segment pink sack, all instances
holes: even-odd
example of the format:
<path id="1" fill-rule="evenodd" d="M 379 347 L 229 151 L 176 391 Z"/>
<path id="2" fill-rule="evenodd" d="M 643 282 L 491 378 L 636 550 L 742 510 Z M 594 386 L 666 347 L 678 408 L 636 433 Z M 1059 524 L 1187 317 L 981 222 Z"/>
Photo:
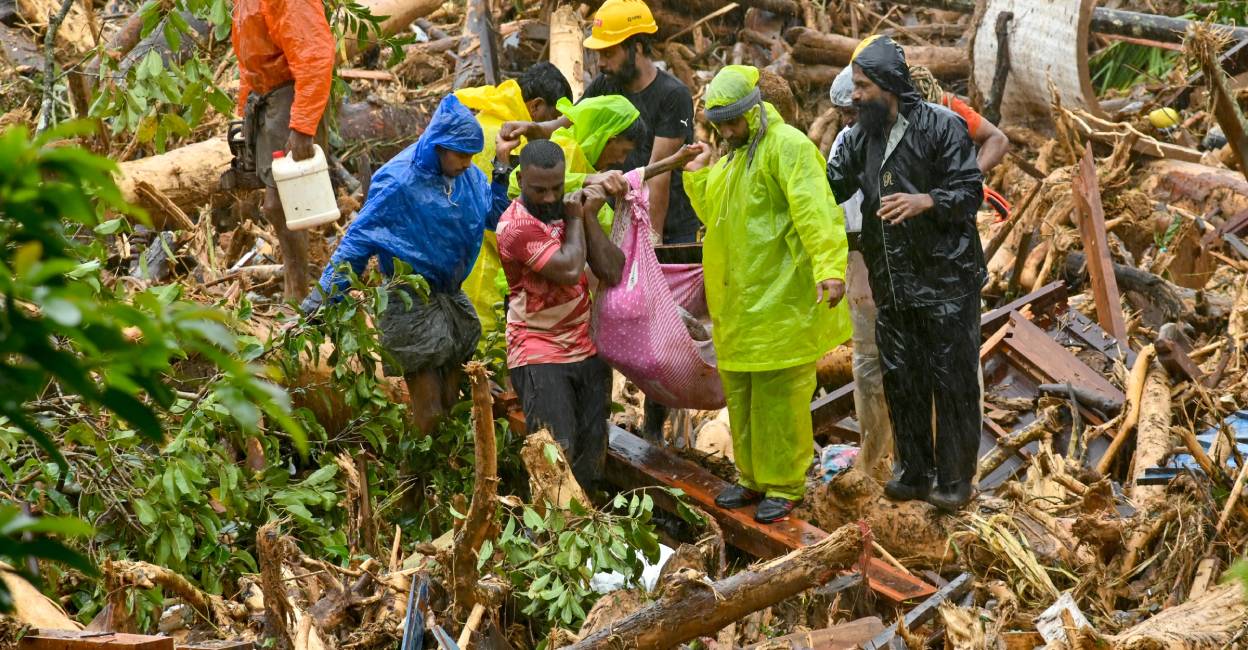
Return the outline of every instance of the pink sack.
<path id="1" fill-rule="evenodd" d="M 706 317 L 707 310 L 701 265 L 660 265 L 651 243 L 648 192 L 643 179 L 644 170 L 638 169 L 625 175 L 631 187 L 625 198 L 617 204 L 611 238 L 625 255 L 622 281 L 614 287 L 600 288 L 593 304 L 592 332 L 599 356 L 640 388 L 648 397 L 670 407 L 709 410 L 723 408 L 726 404 L 711 342 L 692 339 L 677 306 L 700 318 Z"/>

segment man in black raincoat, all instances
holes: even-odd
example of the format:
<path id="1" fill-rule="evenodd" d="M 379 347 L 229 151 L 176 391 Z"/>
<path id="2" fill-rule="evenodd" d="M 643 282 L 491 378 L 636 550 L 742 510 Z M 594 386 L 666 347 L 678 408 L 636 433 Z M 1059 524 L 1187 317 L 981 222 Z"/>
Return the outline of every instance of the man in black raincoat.
<path id="1" fill-rule="evenodd" d="M 980 291 L 988 275 L 974 217 L 982 198 L 982 177 L 965 121 L 947 109 L 924 102 L 914 86 L 901 48 L 887 37 L 872 37 L 861 44 L 853 59 L 854 99 L 859 121 L 828 165 L 828 179 L 839 203 L 849 199 L 859 190 L 863 191 L 861 248 L 878 308 L 877 334 L 886 398 L 894 427 L 896 461 L 893 479 L 885 486 L 885 494 L 895 500 L 925 499 L 944 510 L 953 512 L 969 501 L 976 467 L 981 420 L 981 385 L 979 373 Z M 932 434 L 933 403 L 935 410 L 935 440 Z"/>

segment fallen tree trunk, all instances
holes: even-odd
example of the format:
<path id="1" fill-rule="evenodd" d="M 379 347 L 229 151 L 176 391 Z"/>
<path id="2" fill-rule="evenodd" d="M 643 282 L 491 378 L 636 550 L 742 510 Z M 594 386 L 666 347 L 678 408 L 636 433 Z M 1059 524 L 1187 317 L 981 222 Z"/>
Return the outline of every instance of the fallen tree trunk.
<path id="1" fill-rule="evenodd" d="M 374 16 L 386 16 L 379 26 L 382 35 L 388 36 L 407 29 L 417 19 L 432 13 L 442 5 L 442 0 L 361 0 L 361 4 L 369 9 Z M 370 31 L 367 39 L 360 39 L 353 36 L 344 36 L 342 43 L 344 54 L 339 61 L 351 61 L 357 54 L 366 50 L 376 44 L 376 35 Z"/>
<path id="2" fill-rule="evenodd" d="M 787 31 L 785 35 L 789 43 L 794 45 L 793 56 L 796 61 L 811 64 L 823 64 L 842 67 L 848 65 L 860 40 L 835 34 L 827 34 L 802 27 L 796 27 Z M 964 78 L 970 74 L 969 58 L 963 48 L 936 46 L 903 46 L 908 64 L 926 66 L 937 78 Z"/>
<path id="3" fill-rule="evenodd" d="M 644 650 L 669 648 L 716 631 L 739 619 L 827 581 L 859 557 L 864 542 L 862 530 L 855 524 L 847 524 L 816 544 L 793 551 L 787 555 L 713 583 L 692 577 L 671 585 L 661 598 L 630 616 L 581 640 L 570 647 L 575 650 L 601 649 L 623 647 Z"/>
<path id="4" fill-rule="evenodd" d="M 1120 634 L 1109 637 L 1110 647 L 1116 650 L 1148 650 L 1162 648 L 1170 650 L 1235 647 L 1235 637 L 1248 620 L 1248 610 L 1239 581 L 1232 581 L 1212 588 L 1200 597 L 1167 609 Z"/>
<path id="5" fill-rule="evenodd" d="M 817 362 L 816 367 L 817 380 L 820 385 L 825 386 L 839 387 L 849 383 L 853 382 L 853 364 L 852 347 L 848 345 L 841 345 L 828 352 Z"/>

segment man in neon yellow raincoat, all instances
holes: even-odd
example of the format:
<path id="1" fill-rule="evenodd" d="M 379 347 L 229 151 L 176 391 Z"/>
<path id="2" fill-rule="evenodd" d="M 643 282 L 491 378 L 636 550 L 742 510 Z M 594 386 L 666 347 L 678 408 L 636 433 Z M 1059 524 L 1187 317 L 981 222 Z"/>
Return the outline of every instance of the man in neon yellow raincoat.
<path id="1" fill-rule="evenodd" d="M 549 139 L 563 149 L 566 161 L 565 192 L 574 192 L 589 184 L 595 184 L 593 177 L 587 184 L 586 179 L 598 174 L 620 169 L 631 152 L 646 137 L 646 127 L 637 109 L 624 97 L 617 94 L 582 99 L 576 104 L 560 99 L 556 107 L 562 117 L 559 123 L 568 123 L 553 132 Z M 613 215 L 610 206 L 604 205 L 598 215 L 600 223 L 609 232 Z M 521 191 L 514 171 L 509 188 L 509 197 L 518 197 Z M 531 138 L 543 134 L 530 123 L 530 131 L 515 131 L 513 135 L 524 134 Z"/>
<path id="2" fill-rule="evenodd" d="M 484 86 L 461 89 L 454 94 L 466 106 L 474 112 L 484 134 L 485 148 L 473 157 L 473 163 L 486 174 L 486 178 L 492 178 L 495 162 L 495 141 L 502 124 L 510 121 L 549 120 L 558 117 L 556 103 L 571 98 L 571 87 L 558 68 L 548 62 L 541 62 L 528 68 L 518 80 L 508 80 L 496 86 Z M 497 328 L 494 310 L 495 303 L 501 302 L 506 292 L 506 282 L 502 275 L 495 232 L 487 230 L 476 263 L 462 287 L 472 302 L 481 322 L 483 332 L 491 332 Z"/>
<path id="3" fill-rule="evenodd" d="M 842 302 L 847 251 L 842 212 L 821 176 L 826 162 L 806 135 L 786 124 L 773 106 L 761 100 L 757 68 L 733 65 L 721 70 L 706 89 L 705 114 L 728 144 L 731 151 L 708 168 L 709 146 L 685 168 L 684 184 L 695 211 L 706 227 L 703 256 L 707 300 L 714 326 L 712 333 L 728 405 L 739 483 L 719 494 L 715 502 L 723 508 L 739 508 L 758 502 L 755 519 L 763 524 L 783 520 L 802 498 L 814 445 L 809 405 L 816 386 L 815 364 L 828 350 L 850 338 L 849 313 Z"/>

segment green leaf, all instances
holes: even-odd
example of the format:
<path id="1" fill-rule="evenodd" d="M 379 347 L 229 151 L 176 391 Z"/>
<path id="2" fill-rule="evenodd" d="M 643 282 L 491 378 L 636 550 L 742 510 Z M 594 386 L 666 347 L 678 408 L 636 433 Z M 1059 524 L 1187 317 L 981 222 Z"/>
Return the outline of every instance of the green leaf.
<path id="1" fill-rule="evenodd" d="M 544 457 L 551 466 L 558 466 L 559 462 L 559 451 L 553 443 L 546 443 L 543 448 Z"/>
<path id="2" fill-rule="evenodd" d="M 478 555 L 477 568 L 479 572 L 492 557 L 494 550 L 493 544 L 491 540 L 488 539 L 483 542 Z"/>
<path id="3" fill-rule="evenodd" d="M 523 511 L 523 520 L 526 527 L 534 531 L 541 531 L 545 529 L 545 523 L 541 516 L 536 513 L 532 508 L 526 506 Z"/>

